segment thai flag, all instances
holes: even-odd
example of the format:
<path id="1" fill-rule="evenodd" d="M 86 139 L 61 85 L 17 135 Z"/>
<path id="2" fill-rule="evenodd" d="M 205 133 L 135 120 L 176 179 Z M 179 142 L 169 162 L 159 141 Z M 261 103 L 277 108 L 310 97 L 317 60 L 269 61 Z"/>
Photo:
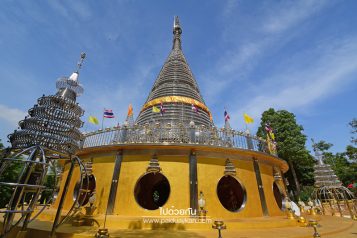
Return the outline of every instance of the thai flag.
<path id="1" fill-rule="evenodd" d="M 265 123 L 265 128 L 266 132 L 270 133 L 270 132 L 274 131 L 273 130 L 270 125 L 269 123 Z"/>
<path id="2" fill-rule="evenodd" d="M 230 117 L 227 111 L 225 109 L 224 114 L 225 122 L 227 122 L 230 118 Z"/>
<path id="3" fill-rule="evenodd" d="M 198 110 L 198 109 L 193 103 L 192 105 L 192 109 L 195 113 L 199 113 Z"/>
<path id="4" fill-rule="evenodd" d="M 105 109 L 104 112 L 103 117 L 106 118 L 114 118 L 114 114 L 112 110 L 110 109 Z"/>
<path id="5" fill-rule="evenodd" d="M 164 107 L 162 101 L 160 105 L 160 112 L 162 117 L 165 112 L 166 110 Z"/>

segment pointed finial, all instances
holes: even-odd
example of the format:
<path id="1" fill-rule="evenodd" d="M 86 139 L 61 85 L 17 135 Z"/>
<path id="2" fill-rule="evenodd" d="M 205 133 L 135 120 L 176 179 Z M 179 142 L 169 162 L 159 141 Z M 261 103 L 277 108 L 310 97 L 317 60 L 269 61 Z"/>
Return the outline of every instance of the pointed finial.
<path id="1" fill-rule="evenodd" d="M 174 19 L 174 29 L 176 27 L 180 27 L 179 20 L 178 16 L 175 16 Z"/>
<path id="2" fill-rule="evenodd" d="M 312 144 L 313 149 L 315 153 L 315 157 L 318 161 L 320 165 L 323 165 L 324 164 L 323 159 L 323 154 L 322 154 L 320 149 L 318 147 L 313 138 L 311 138 Z"/>
<path id="3" fill-rule="evenodd" d="M 182 32 L 181 26 L 180 25 L 178 16 L 175 16 L 174 20 L 173 31 L 174 36 L 173 43 L 173 49 L 181 49 L 181 41 L 180 36 Z"/>
<path id="4" fill-rule="evenodd" d="M 176 16 L 175 15 L 174 20 L 173 33 L 176 34 L 181 34 L 182 32 L 182 30 L 179 22 L 179 18 L 180 17 Z"/>
<path id="5" fill-rule="evenodd" d="M 80 60 L 77 64 L 77 68 L 76 73 L 79 73 L 79 71 L 81 68 L 84 60 L 86 56 L 86 53 L 84 52 L 82 52 L 80 56 Z"/>

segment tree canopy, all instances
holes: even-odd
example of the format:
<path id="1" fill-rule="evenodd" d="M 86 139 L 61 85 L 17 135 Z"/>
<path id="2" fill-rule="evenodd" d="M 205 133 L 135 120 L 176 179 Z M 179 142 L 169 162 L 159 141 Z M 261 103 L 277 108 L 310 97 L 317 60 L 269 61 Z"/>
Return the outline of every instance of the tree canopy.
<path id="1" fill-rule="evenodd" d="M 296 119 L 294 114 L 285 110 L 280 110 L 276 111 L 271 108 L 268 110 L 263 112 L 261 119 L 260 127 L 258 128 L 257 135 L 266 139 L 265 124 L 269 123 L 275 134 L 275 139 L 277 143 L 277 148 L 278 156 L 288 162 L 290 166 L 290 169 L 287 174 L 290 186 L 294 190 L 300 191 L 299 184 L 306 185 L 313 185 L 314 181 L 313 176 L 313 167 L 315 163 L 314 159 L 309 153 L 305 145 L 306 141 L 306 137 L 303 133 L 303 127 L 296 122 Z M 294 176 L 294 169 L 296 174 Z"/>
<path id="2" fill-rule="evenodd" d="M 351 126 L 352 130 L 351 129 L 352 136 L 351 141 L 353 144 L 357 145 L 357 138 L 355 136 L 357 133 L 357 119 L 355 118 L 348 124 Z"/>
<path id="3" fill-rule="evenodd" d="M 334 145 L 323 140 L 322 140 L 318 142 L 314 145 L 318 150 L 321 150 L 319 151 L 323 152 L 328 150 Z"/>
<path id="4" fill-rule="evenodd" d="M 357 133 L 357 120 L 355 117 L 349 124 L 351 127 L 351 132 L 352 136 L 351 139 L 352 145 L 347 145 L 349 146 L 346 147 L 346 152 L 345 152 L 347 157 L 352 161 L 357 162 L 357 148 L 353 146 L 354 145 L 357 145 L 357 137 L 355 137 Z"/>

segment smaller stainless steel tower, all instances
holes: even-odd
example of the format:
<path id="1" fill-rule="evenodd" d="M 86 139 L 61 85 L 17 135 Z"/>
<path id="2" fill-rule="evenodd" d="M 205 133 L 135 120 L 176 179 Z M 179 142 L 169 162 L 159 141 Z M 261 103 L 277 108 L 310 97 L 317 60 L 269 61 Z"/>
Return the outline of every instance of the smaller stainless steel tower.
<path id="1" fill-rule="evenodd" d="M 332 169 L 330 165 L 323 163 L 323 154 L 317 147 L 312 139 L 315 157 L 318 161 L 318 164 L 314 166 L 314 176 L 315 180 L 314 189 L 312 196 L 314 200 L 318 202 L 323 214 L 329 214 L 334 215 L 338 214 L 342 217 L 349 214 L 351 218 L 355 220 L 357 219 L 357 205 L 356 200 L 352 192 L 342 184 Z"/>
<path id="2" fill-rule="evenodd" d="M 0 181 L 0 185 L 6 187 L 10 187 L 13 192 L 5 210 L 0 210 L 4 214 L 4 221 L 1 236 L 4 237 L 16 226 L 22 224 L 22 231 L 26 230 L 28 223 L 35 217 L 31 217 L 39 203 L 42 193 L 49 189 L 44 186 L 45 178 L 50 167 L 55 165 L 58 160 L 70 160 L 74 165 L 74 154 L 79 148 L 82 135 L 79 129 L 83 123 L 80 119 L 84 112 L 82 108 L 76 102 L 76 98 L 83 93 L 83 88 L 78 81 L 79 72 L 86 55 L 82 53 L 77 69 L 70 77 L 63 77 L 57 80 L 56 86 L 58 91 L 55 95 L 43 96 L 37 100 L 37 104 L 28 111 L 28 116 L 23 120 L 19 122 L 19 130 L 16 130 L 8 136 L 10 142 L 12 146 L 10 156 L 0 159 L 0 179 L 3 172 L 13 163 L 20 163 L 21 169 L 17 181 Z M 51 188 L 52 194 L 57 193 L 56 189 Z M 81 164 L 80 160 L 77 157 L 76 161 Z M 46 207 L 46 203 L 42 206 Z M 56 226 L 58 222 L 55 221 Z"/>

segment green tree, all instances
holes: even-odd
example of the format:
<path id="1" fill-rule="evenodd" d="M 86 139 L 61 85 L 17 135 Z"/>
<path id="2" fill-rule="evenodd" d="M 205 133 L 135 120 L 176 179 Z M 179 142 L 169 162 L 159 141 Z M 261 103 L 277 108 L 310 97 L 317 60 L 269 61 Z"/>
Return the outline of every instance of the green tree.
<path id="1" fill-rule="evenodd" d="M 19 175 L 24 165 L 25 164 L 18 161 L 6 161 L 1 158 L 7 158 L 15 155 L 11 153 L 10 147 L 5 149 L 0 139 L 0 166 L 6 166 L 6 168 L 0 176 L 0 181 L 5 182 L 9 182 L 16 183 Z M 4 208 L 10 200 L 12 192 L 13 191 L 11 186 L 2 185 L 0 188 L 0 208 Z M 49 171 L 46 176 L 44 185 L 48 188 L 53 189 L 56 187 L 55 178 L 55 171 Z M 39 202 L 43 203 L 51 198 L 52 190 L 46 190 L 42 192 L 41 201 Z M 17 159 L 25 159 L 21 156 L 18 156 Z"/>
<path id="2" fill-rule="evenodd" d="M 346 155 L 347 155 L 349 160 L 354 161 L 356 164 L 357 162 L 357 148 L 352 145 L 348 145 L 346 148 Z M 357 120 L 355 117 L 349 124 L 351 127 L 351 133 L 352 135 L 351 140 L 352 144 L 357 145 L 357 139 L 355 136 L 356 133 L 357 135 Z"/>
<path id="3" fill-rule="evenodd" d="M 1 139 L 0 141 L 0 166 L 6 166 L 6 168 L 0 176 L 0 181 L 7 182 L 17 182 L 18 176 L 19 173 L 22 167 L 22 164 L 18 162 L 14 161 L 5 161 L 1 159 L 8 157 L 11 154 L 9 148 L 4 148 L 4 146 L 1 142 Z M 3 208 L 9 202 L 11 195 L 12 191 L 12 187 L 4 185 L 3 185 L 1 186 L 0 187 L 0 208 Z"/>
<path id="4" fill-rule="evenodd" d="M 352 134 L 351 142 L 356 145 L 357 145 L 357 138 L 353 136 L 356 134 L 357 134 L 357 119 L 355 118 L 348 124 L 351 126 L 352 130 L 351 132 Z"/>
<path id="5" fill-rule="evenodd" d="M 328 150 L 334 145 L 323 140 L 322 140 L 318 142 L 314 145 L 318 150 L 321 150 L 319 151 L 323 152 Z"/>
<path id="6" fill-rule="evenodd" d="M 300 192 L 300 185 L 313 185 L 314 181 L 313 176 L 313 167 L 315 163 L 314 159 L 309 153 L 305 146 L 306 141 L 306 137 L 303 133 L 303 127 L 296 122 L 295 115 L 285 110 L 280 110 L 276 111 L 271 108 L 268 110 L 262 113 L 261 124 L 257 131 L 257 135 L 266 139 L 265 124 L 269 123 L 274 130 L 275 134 L 275 139 L 277 143 L 277 148 L 278 156 L 288 162 L 290 168 L 287 173 L 287 177 L 291 188 L 299 194 Z"/>
<path id="7" fill-rule="evenodd" d="M 348 156 L 348 159 L 355 162 L 356 164 L 357 160 L 357 148 L 351 145 L 348 145 L 346 148 L 346 153 L 345 151 L 347 158 Z"/>

